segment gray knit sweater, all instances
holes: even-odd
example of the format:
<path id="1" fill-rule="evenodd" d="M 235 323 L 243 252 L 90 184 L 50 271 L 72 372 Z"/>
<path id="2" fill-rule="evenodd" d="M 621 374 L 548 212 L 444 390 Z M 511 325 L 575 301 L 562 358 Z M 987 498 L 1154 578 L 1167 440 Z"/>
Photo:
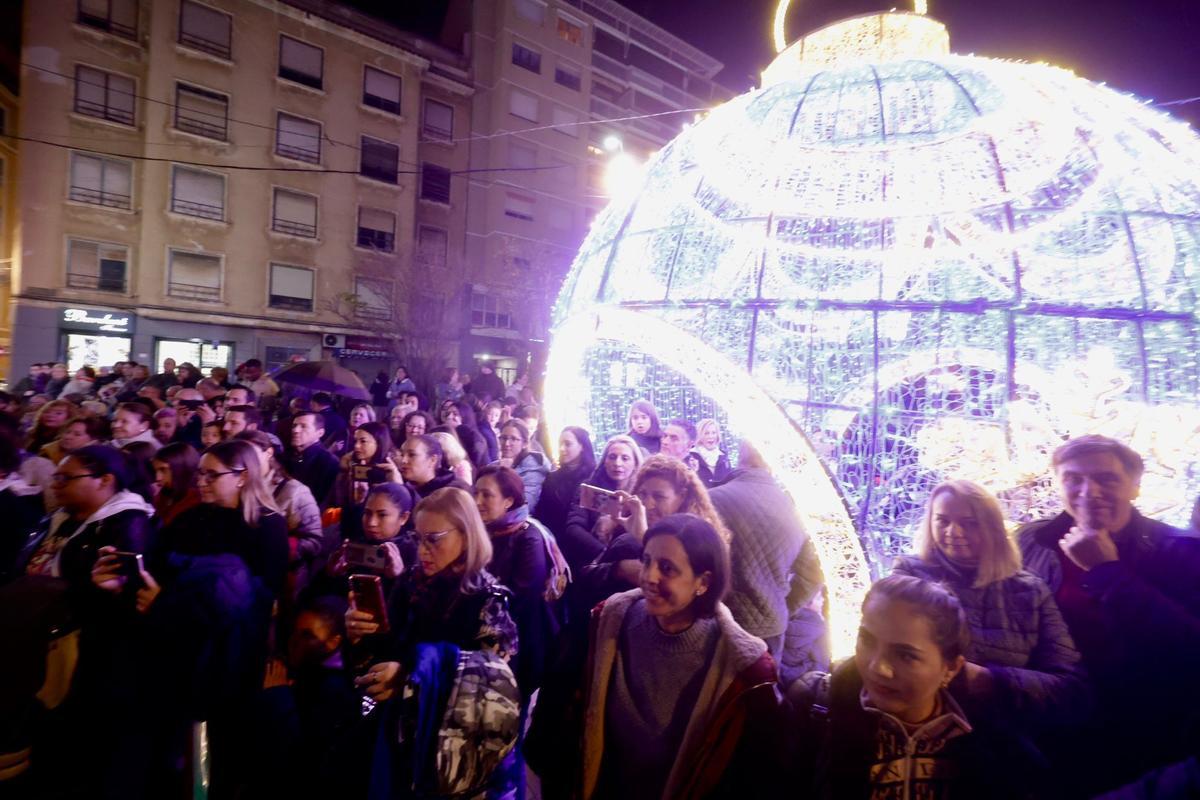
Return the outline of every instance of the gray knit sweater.
<path id="1" fill-rule="evenodd" d="M 597 797 L 618 797 L 633 800 L 659 800 L 676 757 L 710 662 L 719 632 L 714 618 L 698 619 L 690 628 L 679 634 L 666 634 L 647 612 L 645 602 L 639 600 L 628 611 L 622 628 L 618 653 L 607 702 L 605 754 Z"/>
<path id="2" fill-rule="evenodd" d="M 815 550 L 801 524 L 792 501 L 765 469 L 737 469 L 726 482 L 710 490 L 710 496 L 718 513 L 731 532 L 731 588 L 725 601 L 739 625 L 753 635 L 764 638 L 774 637 L 784 632 L 791 612 L 808 602 L 823 580 Z"/>

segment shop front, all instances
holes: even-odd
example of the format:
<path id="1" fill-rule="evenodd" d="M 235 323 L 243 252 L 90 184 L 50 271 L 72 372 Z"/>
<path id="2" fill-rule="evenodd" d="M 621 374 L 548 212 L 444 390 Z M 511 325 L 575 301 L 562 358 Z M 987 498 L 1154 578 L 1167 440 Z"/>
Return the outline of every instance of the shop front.
<path id="1" fill-rule="evenodd" d="M 193 338 L 184 340 L 157 338 L 154 344 L 154 364 L 156 372 L 160 370 L 165 359 L 172 358 L 177 364 L 190 363 L 198 367 L 204 376 L 209 376 L 213 367 L 224 367 L 232 374 L 235 342 L 217 340 L 209 341 Z"/>
<path id="2" fill-rule="evenodd" d="M 340 335 L 326 334 L 325 343 L 331 355 L 342 366 L 355 372 L 362 380 L 365 386 L 369 386 L 375 379 L 377 374 L 382 371 L 390 377 L 395 367 L 399 365 L 398 356 L 398 342 L 386 338 L 357 335 Z"/>
<path id="3" fill-rule="evenodd" d="M 135 327 L 135 315 L 127 311 L 116 311 L 78 306 L 72 306 L 61 309 L 59 322 L 60 340 L 59 352 L 63 354 L 70 374 L 85 365 L 97 367 L 113 365 L 116 361 L 124 361 L 130 358 Z"/>

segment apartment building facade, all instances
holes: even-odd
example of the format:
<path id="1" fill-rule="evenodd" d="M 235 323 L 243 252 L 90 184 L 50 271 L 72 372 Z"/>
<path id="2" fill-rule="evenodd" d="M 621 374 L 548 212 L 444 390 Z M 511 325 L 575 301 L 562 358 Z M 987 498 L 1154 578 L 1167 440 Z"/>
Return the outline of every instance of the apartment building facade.
<path id="1" fill-rule="evenodd" d="M 46 0 L 25 5 L 20 92 L 28 101 L 20 118 L 22 174 L 17 198 L 22 214 L 12 272 L 14 369 L 35 361 L 106 364 L 127 357 L 158 366 L 166 356 L 203 366 L 231 366 L 253 356 L 278 364 L 294 355 L 340 358 L 364 374 L 393 366 L 406 351 L 413 315 L 448 305 L 431 276 L 463 274 L 463 228 L 449 212 L 462 189 L 449 176 L 466 165 L 467 154 L 453 142 L 467 131 L 472 89 L 463 57 L 334 3 L 264 0 Z"/>
<path id="2" fill-rule="evenodd" d="M 678 111 L 710 108 L 731 95 L 712 81 L 723 64 L 612 0 L 464 0 L 449 7 L 446 40 L 463 35 L 476 86 L 471 121 L 470 163 L 473 170 L 501 166 L 511 171 L 471 174 L 466 218 L 468 282 L 463 294 L 462 367 L 469 369 L 487 360 L 507 379 L 531 364 L 536 372 L 545 354 L 551 310 L 560 286 L 594 215 L 605 205 L 604 167 L 613 154 L 605 146 L 606 139 L 643 161 L 674 137 L 695 115 Z M 642 117 L 621 122 L 596 121 Z"/>

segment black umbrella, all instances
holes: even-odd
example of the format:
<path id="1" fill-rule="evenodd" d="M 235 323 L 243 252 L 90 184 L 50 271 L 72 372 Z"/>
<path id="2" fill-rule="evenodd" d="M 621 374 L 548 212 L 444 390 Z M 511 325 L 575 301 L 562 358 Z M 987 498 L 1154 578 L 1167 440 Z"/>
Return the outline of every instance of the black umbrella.
<path id="1" fill-rule="evenodd" d="M 312 392 L 326 392 L 349 398 L 370 401 L 371 397 L 359 376 L 354 372 L 339 365 L 331 360 L 299 362 L 280 371 L 274 378 L 280 383 L 289 383 Z"/>

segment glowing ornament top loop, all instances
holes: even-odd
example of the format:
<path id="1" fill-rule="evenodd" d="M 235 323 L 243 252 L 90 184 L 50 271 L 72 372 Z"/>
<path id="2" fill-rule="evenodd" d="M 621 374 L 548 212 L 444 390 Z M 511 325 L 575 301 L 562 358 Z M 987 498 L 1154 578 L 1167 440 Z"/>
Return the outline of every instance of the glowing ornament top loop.
<path id="1" fill-rule="evenodd" d="M 792 0 L 781 0 L 775 12 L 773 23 L 773 39 L 777 54 L 787 49 L 787 44 L 785 26 L 786 17 L 791 5 Z M 914 13 L 924 17 L 928 12 L 928 0 L 914 0 Z"/>

